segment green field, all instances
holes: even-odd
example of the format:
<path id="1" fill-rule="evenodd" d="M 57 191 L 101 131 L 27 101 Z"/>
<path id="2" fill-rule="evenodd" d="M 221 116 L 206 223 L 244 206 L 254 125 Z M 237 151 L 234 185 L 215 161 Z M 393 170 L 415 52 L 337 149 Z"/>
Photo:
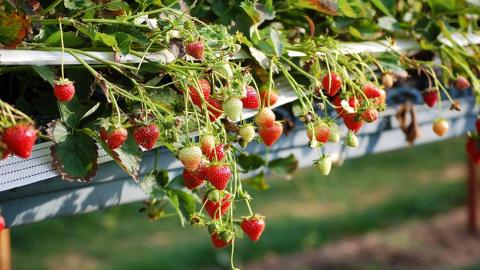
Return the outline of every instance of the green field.
<path id="1" fill-rule="evenodd" d="M 446 142 L 415 147 L 346 161 L 341 167 L 334 169 L 329 177 L 320 177 L 311 169 L 300 170 L 291 180 L 277 179 L 274 175 L 268 179 L 271 188 L 266 191 L 250 191 L 255 199 L 253 204 L 255 211 L 267 216 L 267 228 L 261 240 L 256 245 L 244 239 L 236 242 L 236 264 L 240 266 L 245 263 L 260 258 L 265 254 L 284 253 L 317 247 L 340 238 L 398 224 L 408 220 L 429 217 L 463 204 L 465 195 L 464 186 L 464 139 L 454 139 Z M 189 227 L 181 228 L 176 218 L 150 222 L 138 210 L 142 205 L 136 203 L 89 214 L 58 219 L 12 229 L 13 269 L 194 269 L 229 265 L 228 250 L 213 250 L 207 232 Z"/>

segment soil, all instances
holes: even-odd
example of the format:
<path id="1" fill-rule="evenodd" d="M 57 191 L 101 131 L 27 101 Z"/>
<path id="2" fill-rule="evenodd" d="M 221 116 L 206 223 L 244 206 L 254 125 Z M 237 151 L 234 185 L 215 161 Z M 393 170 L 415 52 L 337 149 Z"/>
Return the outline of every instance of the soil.
<path id="1" fill-rule="evenodd" d="M 320 270 L 327 269 L 331 270 L 364 269 L 387 269 L 391 270 L 416 269 L 428 270 L 439 269 L 457 269 L 478 263 L 480 268 L 480 234 L 472 234 L 466 230 L 466 210 L 462 208 L 435 217 L 429 220 L 415 221 L 407 223 L 388 229 L 346 239 L 327 245 L 315 250 L 306 251 L 282 256 L 274 254 L 267 255 L 261 260 L 242 267 L 242 269 L 255 270 L 271 269 L 280 270 Z"/>

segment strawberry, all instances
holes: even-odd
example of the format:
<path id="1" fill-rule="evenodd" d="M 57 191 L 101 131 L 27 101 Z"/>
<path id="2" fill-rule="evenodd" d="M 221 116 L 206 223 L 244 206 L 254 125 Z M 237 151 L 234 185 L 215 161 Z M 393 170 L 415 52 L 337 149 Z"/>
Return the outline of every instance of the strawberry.
<path id="1" fill-rule="evenodd" d="M 264 106 L 270 106 L 274 105 L 277 101 L 278 99 L 278 95 L 277 91 L 273 88 L 270 90 L 270 94 L 268 96 L 268 89 L 264 89 L 261 91 L 260 92 L 260 97 L 261 101 L 266 105 Z"/>
<path id="2" fill-rule="evenodd" d="M 267 127 L 269 126 L 260 126 L 259 129 L 259 135 L 262 139 L 264 143 L 266 146 L 270 146 L 274 144 L 281 136 L 283 132 L 283 125 L 278 121 L 274 121 L 272 125 L 273 126 Z"/>
<path id="3" fill-rule="evenodd" d="M 210 121 L 214 122 L 215 121 L 222 115 L 223 111 L 221 103 L 216 99 L 210 98 L 206 101 L 208 101 L 208 106 L 207 108 L 209 112 L 209 117 Z"/>
<path id="4" fill-rule="evenodd" d="M 333 105 L 335 105 L 335 109 L 340 116 L 341 116 L 347 113 L 343 107 L 341 103 L 342 103 L 342 100 L 338 94 L 333 100 Z M 352 96 L 348 98 L 348 104 L 351 108 L 355 109 L 358 107 L 359 103 L 357 98 L 353 96 Z"/>
<path id="5" fill-rule="evenodd" d="M 154 146 L 159 137 L 160 132 L 158 127 L 154 124 L 150 124 L 146 125 L 143 125 L 135 127 L 133 134 L 134 138 L 138 145 L 139 145 L 148 150 L 151 150 Z"/>
<path id="6" fill-rule="evenodd" d="M 1 232 L 4 228 L 5 230 L 6 224 L 5 226 L 5 221 L 3 217 L 3 216 L 0 215 L 0 230 Z"/>
<path id="7" fill-rule="evenodd" d="M 263 217 L 256 215 L 253 216 L 248 218 L 244 218 L 241 224 L 241 227 L 244 233 L 254 242 L 258 241 L 265 228 L 265 222 Z"/>
<path id="8" fill-rule="evenodd" d="M 61 79 L 63 80 L 55 81 L 54 84 L 54 94 L 58 101 L 62 102 L 66 102 L 71 101 L 75 93 L 75 88 L 73 82 L 72 82 L 67 79 Z"/>
<path id="9" fill-rule="evenodd" d="M 212 199 L 205 198 L 205 209 L 211 218 L 218 219 L 226 213 L 230 207 L 231 203 L 231 194 L 227 193 L 224 194 L 222 198 L 218 201 L 210 200 Z"/>
<path id="10" fill-rule="evenodd" d="M 128 130 L 122 127 L 120 127 L 112 130 L 107 134 L 107 136 L 106 140 L 109 147 L 113 150 L 119 148 L 126 140 L 128 136 Z"/>
<path id="11" fill-rule="evenodd" d="M 245 87 L 246 91 L 246 96 L 243 98 L 241 100 L 243 104 L 243 108 L 250 109 L 258 109 L 259 107 L 259 100 L 257 92 L 252 86 L 248 85 Z"/>
<path id="12" fill-rule="evenodd" d="M 356 148 L 359 146 L 359 142 L 357 137 L 354 133 L 350 131 L 347 135 L 344 140 L 345 140 L 345 145 L 349 147 Z"/>
<path id="13" fill-rule="evenodd" d="M 197 169 L 198 170 L 192 171 L 190 171 L 184 168 L 183 175 L 184 184 L 188 189 L 192 190 L 202 185 L 205 180 L 205 174 L 204 169 L 207 167 L 203 164 L 200 164 Z"/>
<path id="14" fill-rule="evenodd" d="M 15 155 L 25 159 L 31 156 L 33 146 L 37 138 L 37 130 L 30 124 L 17 124 L 10 127 L 5 130 L 2 135 L 2 140 L 7 146 L 8 151 Z"/>
<path id="15" fill-rule="evenodd" d="M 331 97 L 335 96 L 335 94 L 339 91 L 342 86 L 342 82 L 340 77 L 337 74 L 333 73 L 329 73 L 323 77 L 322 82 L 323 89 L 325 90 L 327 95 Z"/>
<path id="16" fill-rule="evenodd" d="M 379 107 L 382 107 L 386 105 L 386 94 L 385 90 L 381 89 L 379 89 L 380 96 L 374 99 L 374 104 Z"/>
<path id="17" fill-rule="evenodd" d="M 438 98 L 438 94 L 436 89 L 427 89 L 429 90 L 424 91 L 423 96 L 424 101 L 427 106 L 430 107 L 434 107 L 437 102 Z"/>
<path id="18" fill-rule="evenodd" d="M 204 46 L 202 42 L 200 41 L 195 41 L 197 42 L 193 42 L 186 45 L 186 53 L 191 56 L 197 59 L 203 59 L 204 55 Z"/>
<path id="19" fill-rule="evenodd" d="M 463 91 L 467 89 L 471 86 L 469 81 L 463 76 L 458 76 L 454 83 L 455 88 L 460 91 Z"/>
<path id="20" fill-rule="evenodd" d="M 380 97 L 381 94 L 379 90 L 380 90 L 377 86 L 372 83 L 365 83 L 367 84 L 363 85 L 362 89 L 366 97 L 370 99 L 371 98 L 376 98 Z"/>
<path id="21" fill-rule="evenodd" d="M 472 138 L 468 138 L 466 146 L 466 150 L 469 157 L 471 161 L 475 164 L 480 164 L 480 142 L 478 139 Z"/>
<path id="22" fill-rule="evenodd" d="M 441 137 L 447 132 L 449 128 L 449 124 L 448 123 L 445 119 L 441 118 L 438 118 L 434 120 L 432 128 L 435 134 L 436 134 L 440 137 Z"/>
<path id="23" fill-rule="evenodd" d="M 274 112 L 270 109 L 265 107 L 257 113 L 254 120 L 258 127 L 271 127 L 273 124 L 276 118 Z"/>
<path id="24" fill-rule="evenodd" d="M 477 118 L 475 122 L 475 125 L 477 133 L 480 134 L 480 118 Z"/>
<path id="25" fill-rule="evenodd" d="M 215 146 L 214 150 L 211 151 L 207 156 L 210 162 L 211 161 L 222 161 L 225 156 L 225 152 L 224 148 L 225 146 L 224 144 L 220 144 L 216 146 Z"/>
<path id="26" fill-rule="evenodd" d="M 336 123 L 332 123 L 330 127 L 330 129 L 328 141 L 330 142 L 334 142 L 334 143 L 339 141 L 340 139 L 340 134 L 338 130 L 338 127 Z"/>
<path id="27" fill-rule="evenodd" d="M 327 176 L 330 172 L 332 165 L 332 163 L 329 157 L 325 156 L 322 157 L 322 158 L 314 162 L 314 166 L 316 170 L 320 172 L 322 175 Z"/>
<path id="28" fill-rule="evenodd" d="M 344 115 L 343 119 L 345 124 L 348 129 L 355 133 L 357 133 L 361 128 L 363 124 L 363 121 L 360 117 L 359 119 L 355 113 L 350 113 L 345 115 Z"/>
<path id="29" fill-rule="evenodd" d="M 200 107 L 202 106 L 202 99 L 201 95 L 203 94 L 203 98 L 208 101 L 210 97 L 211 91 L 211 87 L 210 83 L 206 80 L 205 79 L 202 79 L 198 80 L 198 85 L 200 89 L 200 92 L 197 88 L 196 84 L 189 86 L 188 85 L 189 90 L 189 94 L 193 104 L 194 104 Z M 184 93 L 183 89 L 181 92 Z"/>
<path id="30" fill-rule="evenodd" d="M 361 118 L 366 122 L 368 123 L 375 122 L 378 118 L 378 111 L 374 108 L 368 108 L 361 114 Z"/>
<path id="31" fill-rule="evenodd" d="M 387 89 L 392 88 L 394 83 L 394 79 L 392 75 L 389 73 L 384 73 L 382 76 L 382 85 Z"/>
<path id="32" fill-rule="evenodd" d="M 192 171 L 196 171 L 199 166 L 201 162 L 202 158 L 202 152 L 199 146 L 190 146 L 181 149 L 178 154 L 178 157 L 187 170 Z"/>
<path id="33" fill-rule="evenodd" d="M 307 135 L 310 141 L 313 138 L 312 133 L 316 134 L 315 135 L 316 141 L 321 143 L 324 144 L 328 141 L 330 130 L 327 124 L 323 123 L 317 123 L 313 128 L 313 130 L 309 129 L 307 129 Z"/>
<path id="34" fill-rule="evenodd" d="M 205 135 L 200 141 L 200 147 L 204 155 L 208 155 L 212 152 L 215 147 L 215 137 L 211 135 Z"/>
<path id="35" fill-rule="evenodd" d="M 223 240 L 218 233 L 214 233 L 212 234 L 211 235 L 211 240 L 214 247 L 219 249 L 224 248 L 231 244 L 232 240 L 228 241 Z"/>
<path id="36" fill-rule="evenodd" d="M 255 136 L 255 129 L 253 125 L 249 124 L 248 124 L 241 127 L 240 127 L 239 131 L 239 135 L 243 143 L 247 144 L 252 141 Z"/>
<path id="37" fill-rule="evenodd" d="M 218 165 L 212 165 L 206 168 L 205 170 L 205 174 L 207 179 L 216 189 L 220 190 L 224 190 L 228 183 L 230 179 L 231 175 L 231 171 L 229 166 L 225 164 L 220 164 Z"/>
<path id="38" fill-rule="evenodd" d="M 237 98 L 233 97 L 232 97 L 224 101 L 222 106 L 224 111 L 225 116 L 234 121 L 239 119 L 242 113 L 243 108 L 243 104 L 241 100 Z"/>

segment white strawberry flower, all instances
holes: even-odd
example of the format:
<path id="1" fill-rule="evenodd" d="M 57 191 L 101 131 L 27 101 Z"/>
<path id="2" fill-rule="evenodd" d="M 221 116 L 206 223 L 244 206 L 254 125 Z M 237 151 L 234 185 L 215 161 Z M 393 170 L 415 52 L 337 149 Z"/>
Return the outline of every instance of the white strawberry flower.
<path id="1" fill-rule="evenodd" d="M 355 111 L 355 109 L 354 108 L 350 106 L 349 102 L 346 100 L 342 100 L 341 103 L 341 107 L 348 113 L 354 113 Z"/>
<path id="2" fill-rule="evenodd" d="M 138 25 L 142 25 L 142 24 L 146 23 L 146 24 L 150 30 L 153 30 L 158 28 L 158 24 L 157 19 L 152 19 L 148 18 L 148 15 L 144 15 L 139 17 L 134 20 L 134 24 Z"/>

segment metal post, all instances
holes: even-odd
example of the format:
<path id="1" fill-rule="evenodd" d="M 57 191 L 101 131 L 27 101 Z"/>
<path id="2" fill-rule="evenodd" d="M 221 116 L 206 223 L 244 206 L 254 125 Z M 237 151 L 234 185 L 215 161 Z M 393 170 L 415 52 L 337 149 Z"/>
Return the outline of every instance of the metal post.
<path id="1" fill-rule="evenodd" d="M 11 270 L 11 257 L 10 236 L 10 229 L 5 229 L 0 231 L 0 270 Z"/>
<path id="2" fill-rule="evenodd" d="M 467 158 L 468 167 L 467 190 L 467 199 L 468 223 L 467 225 L 470 232 L 474 233 L 478 232 L 478 213 L 477 209 L 478 205 L 478 187 L 476 179 L 477 177 L 477 172 L 475 164 L 471 160 Z"/>

